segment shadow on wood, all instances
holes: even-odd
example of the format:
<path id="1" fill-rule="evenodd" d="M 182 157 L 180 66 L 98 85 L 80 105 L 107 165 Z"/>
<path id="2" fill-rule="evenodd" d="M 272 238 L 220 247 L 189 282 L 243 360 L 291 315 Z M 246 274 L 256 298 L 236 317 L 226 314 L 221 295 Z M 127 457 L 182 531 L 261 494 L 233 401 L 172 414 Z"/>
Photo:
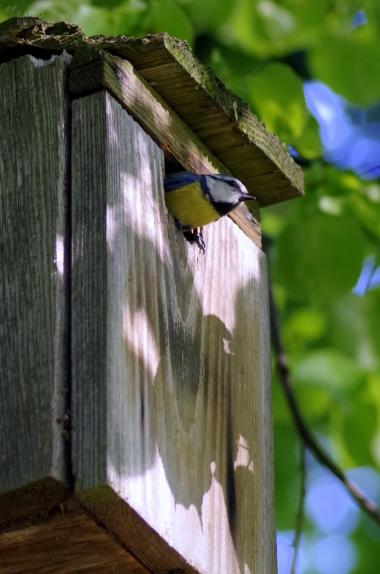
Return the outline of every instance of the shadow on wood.
<path id="1" fill-rule="evenodd" d="M 206 256 L 186 245 L 165 212 L 162 184 L 163 157 L 158 147 L 108 94 L 102 92 L 73 102 L 73 416 L 74 472 L 79 492 L 107 484 L 200 572 L 260 572 L 274 553 L 272 508 L 268 507 L 271 489 L 271 433 L 267 425 L 269 414 L 269 367 L 268 314 L 264 254 L 227 218 L 206 229 Z M 82 500 L 114 531 L 115 511 L 105 520 L 100 492 L 95 488 L 92 497 L 83 494 Z M 148 566 L 158 573 L 163 565 L 147 561 Z"/>

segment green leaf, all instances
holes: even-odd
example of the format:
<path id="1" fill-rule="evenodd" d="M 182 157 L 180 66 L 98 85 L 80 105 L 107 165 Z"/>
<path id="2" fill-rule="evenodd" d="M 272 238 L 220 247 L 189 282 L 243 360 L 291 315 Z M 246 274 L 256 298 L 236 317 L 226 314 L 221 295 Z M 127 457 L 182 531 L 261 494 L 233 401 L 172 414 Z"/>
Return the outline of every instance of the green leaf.
<path id="1" fill-rule="evenodd" d="M 296 512 L 296 502 L 299 496 L 299 465 L 298 460 L 299 446 L 299 442 L 295 431 L 293 425 L 277 424 L 274 428 L 275 489 L 276 511 L 276 518 L 277 528 L 284 530 L 293 528 Z"/>
<path id="2" fill-rule="evenodd" d="M 246 52 L 263 57 L 274 55 L 282 55 L 288 52 L 299 50 L 316 43 L 323 32 L 325 22 L 324 18 L 329 8 L 328 0 L 319 0 L 315 2 L 305 2 L 305 0 L 284 0 L 280 1 L 268 0 L 259 1 L 249 0 L 235 0 L 235 8 L 228 25 L 225 30 L 225 36 L 229 41 L 233 40 Z"/>
<path id="3" fill-rule="evenodd" d="M 273 368 L 272 395 L 272 407 L 273 417 L 275 424 L 280 425 L 287 425 L 291 426 L 292 424 L 291 414 L 287 403 L 285 399 L 283 391 L 276 371 Z"/>
<path id="4" fill-rule="evenodd" d="M 114 35 L 124 34 L 129 35 L 142 35 L 146 32 L 150 17 L 150 4 L 148 0 L 123 0 L 120 4 L 114 7 L 110 14 L 110 19 L 112 30 L 110 30 L 109 34 Z"/>
<path id="5" fill-rule="evenodd" d="M 329 334 L 329 343 L 343 352 L 352 358 L 360 368 L 369 370 L 380 369 L 380 290 L 369 291 L 363 298 L 353 294 L 349 294 L 337 302 L 331 310 L 331 328 Z"/>
<path id="6" fill-rule="evenodd" d="M 284 343 L 287 350 L 294 348 L 299 350 L 305 345 L 319 341 L 325 335 L 328 326 L 326 314 L 320 309 L 307 307 L 297 310 L 288 317 L 283 320 L 281 328 Z"/>
<path id="7" fill-rule="evenodd" d="M 294 137 L 291 142 L 301 156 L 303 158 L 307 160 L 313 160 L 321 157 L 323 153 L 319 132 L 319 126 L 314 118 L 308 113 L 302 132 Z"/>
<path id="8" fill-rule="evenodd" d="M 312 158 L 321 156 L 321 148 L 319 136 L 319 129 L 317 124 L 310 114 L 305 104 L 302 81 L 292 70 L 289 66 L 277 63 L 272 63 L 261 68 L 256 74 L 246 74 L 244 80 L 247 87 L 247 97 L 259 117 L 271 131 L 275 133 L 286 143 L 294 145 L 305 158 Z"/>
<path id="9" fill-rule="evenodd" d="M 104 7 L 108 6 L 107 7 L 111 8 L 116 6 L 125 5 L 129 5 L 133 3 L 139 4 L 140 0 L 137 0 L 137 2 L 128 0 L 91 0 L 92 4 L 95 6 Z"/>
<path id="10" fill-rule="evenodd" d="M 310 422 L 316 422 L 326 418 L 331 412 L 335 413 L 338 405 L 347 401 L 346 397 L 362 384 L 364 375 L 361 369 L 356 366 L 355 362 L 334 348 L 316 350 L 305 355 L 297 361 L 292 363 L 292 375 L 295 393 L 302 412 L 306 419 Z"/>
<path id="11" fill-rule="evenodd" d="M 27 10 L 27 13 L 50 21 L 61 20 L 63 19 L 69 22 L 73 22 L 79 25 L 78 13 L 78 3 L 74 0 L 68 0 L 63 3 L 59 0 L 38 0 L 31 3 Z M 84 12 L 87 8 L 91 9 L 89 6 L 89 2 L 84 1 L 82 4 Z"/>
<path id="12" fill-rule="evenodd" d="M 72 20 L 81 27 L 84 32 L 88 35 L 105 34 L 112 34 L 113 30 L 111 18 L 111 11 L 104 8 L 81 3 L 80 7 L 75 3 L 76 12 L 72 16 Z"/>
<path id="13" fill-rule="evenodd" d="M 233 6 L 233 0 L 181 0 L 180 2 L 191 21 L 196 27 L 198 32 L 202 32 L 206 31 L 209 33 L 217 29 L 227 22 Z"/>
<path id="14" fill-rule="evenodd" d="M 79 3 L 75 0 L 66 0 L 64 3 L 59 0 L 38 0 L 30 4 L 27 12 L 51 21 L 64 19 L 69 22 L 72 22 L 80 26 L 87 35 L 103 34 L 106 35 L 129 34 L 141 34 L 146 31 L 147 25 L 148 10 L 150 9 L 150 4 L 149 0 L 111 0 L 106 3 L 99 0 L 84 0 Z"/>
<path id="15" fill-rule="evenodd" d="M 369 233 L 380 240 L 380 201 L 373 201 L 369 194 L 379 192 L 380 194 L 380 186 L 375 183 L 360 186 L 361 188 L 360 193 L 352 193 L 347 199 L 347 203 L 351 208 L 353 215 L 367 231 Z"/>
<path id="16" fill-rule="evenodd" d="M 0 0 L 0 16 L 1 20 L 6 20 L 13 17 L 20 17 L 24 15 L 26 11 L 30 12 L 28 8 L 30 5 L 32 0 L 19 0 L 15 1 L 5 0 Z"/>
<path id="17" fill-rule="evenodd" d="M 369 247 L 363 232 L 354 219 L 343 217 L 334 217 L 315 212 L 290 223 L 279 238 L 273 268 L 276 281 L 284 286 L 290 298 L 295 300 L 306 301 L 329 302 L 350 292 L 358 278 L 364 257 L 368 254 Z"/>
<path id="18" fill-rule="evenodd" d="M 376 407 L 377 415 L 377 424 L 375 432 L 372 438 L 370 446 L 372 455 L 374 460 L 380 469 L 380 371 L 369 374 L 368 380 L 368 400 Z"/>
<path id="19" fill-rule="evenodd" d="M 364 299 L 364 303 L 366 311 L 368 330 L 372 342 L 372 346 L 374 353 L 377 357 L 377 367 L 380 368 L 380 286 L 375 289 L 367 293 Z"/>
<path id="20" fill-rule="evenodd" d="M 338 449 L 340 464 L 347 468 L 358 466 L 374 465 L 374 460 L 372 452 L 372 442 L 378 428 L 378 414 L 376 405 L 369 401 L 364 388 L 353 394 L 350 401 L 346 401 L 332 412 L 331 423 L 331 435 L 333 438 L 334 444 Z"/>
<path id="21" fill-rule="evenodd" d="M 228 88 L 246 101 L 248 101 L 249 97 L 251 76 L 265 66 L 262 62 L 236 48 L 236 46 L 224 46 L 219 44 L 211 50 L 210 56 L 206 63 L 211 66 L 220 79 L 226 84 Z"/>
<path id="22" fill-rule="evenodd" d="M 379 552 L 380 534 L 378 525 L 363 513 L 361 513 L 361 527 L 356 529 L 351 536 L 351 538 L 355 546 L 357 557 L 357 562 L 355 567 L 351 570 L 350 574 L 378 574 L 379 558 Z"/>
<path id="23" fill-rule="evenodd" d="M 327 419 L 331 408 L 331 393 L 327 388 L 323 388 L 317 383 L 315 384 L 309 384 L 306 386 L 295 385 L 294 389 L 297 401 L 303 416 L 308 423 L 313 423 L 320 422 Z"/>
<path id="24" fill-rule="evenodd" d="M 368 33 L 360 28 L 348 36 L 326 36 L 323 41 L 310 53 L 310 65 L 313 76 L 326 83 L 334 90 L 352 103 L 365 105 L 376 103 L 380 98 L 380 77 L 379 72 L 380 50 L 380 43 L 377 35 Z"/>
<path id="25" fill-rule="evenodd" d="M 331 393 L 337 393 L 338 396 L 343 392 L 348 391 L 357 386 L 362 381 L 363 375 L 361 370 L 350 357 L 332 348 L 326 348 L 309 353 L 295 364 L 292 369 L 294 380 L 298 387 L 304 385 L 325 388 L 329 389 Z"/>
<path id="26" fill-rule="evenodd" d="M 194 38 L 194 30 L 190 21 L 184 10 L 178 4 L 175 0 L 152 0 L 152 3 L 150 15 L 151 18 L 149 26 L 149 31 L 154 32 L 165 32 L 178 38 L 186 40 L 192 45 Z"/>
<path id="27" fill-rule="evenodd" d="M 254 107 L 258 114 L 260 119 L 266 124 L 268 128 L 279 135 L 283 139 L 289 140 L 300 136 L 308 119 L 308 114 L 303 95 L 303 87 L 301 79 L 286 65 L 274 63 L 267 66 L 256 75 L 251 76 L 250 81 L 250 101 Z"/>

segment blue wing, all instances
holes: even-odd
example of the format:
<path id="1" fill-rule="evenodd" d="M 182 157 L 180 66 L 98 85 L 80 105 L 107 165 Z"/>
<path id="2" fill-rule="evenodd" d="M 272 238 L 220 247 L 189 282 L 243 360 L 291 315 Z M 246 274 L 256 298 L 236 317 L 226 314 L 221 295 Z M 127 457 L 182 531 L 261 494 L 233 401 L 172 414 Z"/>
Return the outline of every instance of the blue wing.
<path id="1" fill-rule="evenodd" d="M 165 192 L 175 191 L 173 190 L 179 189 L 189 184 L 200 180 L 201 176 L 197 174 L 189 172 L 180 172 L 176 173 L 173 173 L 166 176 L 164 182 L 164 186 Z"/>

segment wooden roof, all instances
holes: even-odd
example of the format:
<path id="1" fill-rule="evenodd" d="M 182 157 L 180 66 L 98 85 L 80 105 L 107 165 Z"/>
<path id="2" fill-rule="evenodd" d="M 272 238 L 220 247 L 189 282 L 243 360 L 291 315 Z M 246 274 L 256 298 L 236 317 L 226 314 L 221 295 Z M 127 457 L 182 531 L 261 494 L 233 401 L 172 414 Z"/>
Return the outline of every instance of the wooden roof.
<path id="1" fill-rule="evenodd" d="M 197 136 L 220 162 L 235 176 L 240 179 L 258 199 L 260 204 L 264 206 L 303 195 L 303 176 L 301 168 L 295 163 L 280 140 L 263 126 L 245 103 L 227 89 L 211 70 L 202 65 L 194 56 L 186 43 L 164 34 L 152 35 L 137 39 L 124 36 L 110 37 L 98 36 L 86 37 L 79 27 L 62 22 L 51 24 L 35 18 L 13 18 L 0 25 L 0 62 L 21 54 L 30 53 L 41 56 L 65 50 L 72 52 L 82 44 L 102 49 L 129 61 L 139 73 L 167 103 Z"/>
<path id="2" fill-rule="evenodd" d="M 106 530 L 92 519 L 76 500 L 72 499 L 66 503 L 54 508 L 45 516 L 39 520 L 31 519 L 18 523 L 16 528 L 0 533 L 0 559 L 2 572 L 9 574 L 17 574 L 21 572 L 43 572 L 47 574 L 67 574 L 71 572 L 90 572 L 94 574 L 100 574 L 110 572 L 114 574 L 150 574 L 151 570 L 147 568 L 139 561 Z"/>

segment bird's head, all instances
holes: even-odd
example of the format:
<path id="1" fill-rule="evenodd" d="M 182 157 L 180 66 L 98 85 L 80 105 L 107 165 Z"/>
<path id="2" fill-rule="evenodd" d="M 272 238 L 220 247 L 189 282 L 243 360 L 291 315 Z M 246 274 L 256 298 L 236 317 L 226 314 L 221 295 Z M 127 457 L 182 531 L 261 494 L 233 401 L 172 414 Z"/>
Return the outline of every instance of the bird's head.
<path id="1" fill-rule="evenodd" d="M 222 211 L 226 213 L 241 202 L 249 200 L 255 200 L 256 198 L 250 194 L 242 182 L 232 176 L 226 175 L 217 174 L 213 175 L 206 175 L 205 180 L 210 198 L 215 208 L 220 212 Z"/>

